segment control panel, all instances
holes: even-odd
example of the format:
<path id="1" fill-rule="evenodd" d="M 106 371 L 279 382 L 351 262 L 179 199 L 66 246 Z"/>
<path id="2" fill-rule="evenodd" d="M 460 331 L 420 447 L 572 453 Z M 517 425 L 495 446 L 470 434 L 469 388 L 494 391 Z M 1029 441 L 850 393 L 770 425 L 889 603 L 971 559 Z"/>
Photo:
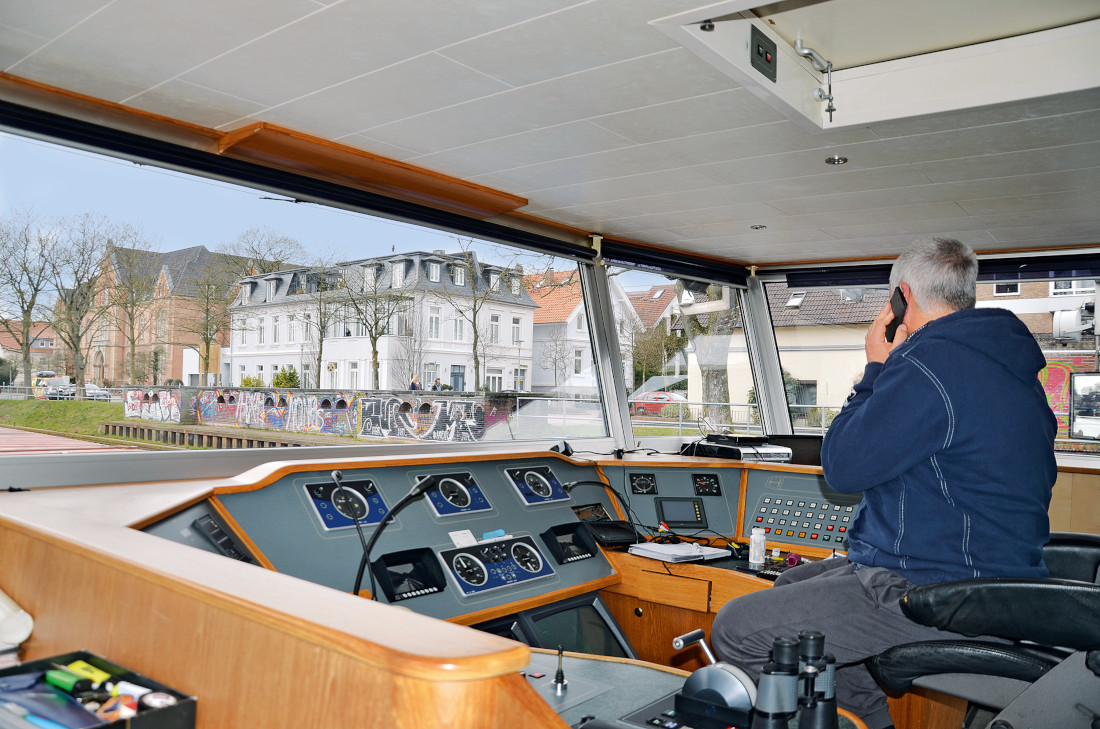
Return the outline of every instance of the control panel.
<path id="1" fill-rule="evenodd" d="M 569 500 L 569 496 L 560 482 L 548 466 L 532 466 L 534 467 L 511 468 L 506 471 L 514 487 L 527 505 L 537 505 L 552 502 Z"/>
<path id="2" fill-rule="evenodd" d="M 357 519 L 361 526 L 378 524 L 389 510 L 371 479 L 344 482 L 338 485 L 330 480 L 307 483 L 302 486 L 311 500 L 314 512 L 320 521 L 321 527 L 326 530 L 332 530 L 353 527 Z"/>
<path id="3" fill-rule="evenodd" d="M 447 517 L 490 510 L 492 505 L 483 491 L 469 472 L 438 475 L 436 487 L 428 492 L 426 496 L 430 506 L 437 517 Z"/>
<path id="4" fill-rule="evenodd" d="M 645 527 L 654 531 L 666 527 L 680 536 L 706 536 L 733 535 L 737 530 L 737 514 L 740 491 L 741 468 L 707 470 L 678 467 L 647 467 L 629 468 L 604 466 L 604 473 L 612 487 L 629 500 L 632 520 L 643 527 L 638 530 L 647 533 Z M 580 486 L 572 493 L 581 494 Z"/>
<path id="5" fill-rule="evenodd" d="M 538 547 L 530 537 L 525 536 L 441 551 L 439 556 L 459 590 L 467 596 L 507 587 L 523 582 L 552 576 L 555 572 Z"/>
<path id="6" fill-rule="evenodd" d="M 377 600 L 402 604 L 419 613 L 445 619 L 524 601 L 537 603 L 538 595 L 585 586 L 614 574 L 610 564 L 596 546 L 572 507 L 582 504 L 612 514 L 611 498 L 597 486 L 586 486 L 577 499 L 562 484 L 573 482 L 600 482 L 596 468 L 547 457 L 465 460 L 442 456 L 399 465 L 385 464 L 342 468 L 342 489 L 332 477 L 333 462 L 310 472 L 293 471 L 261 487 L 218 494 L 201 509 L 190 509 L 183 521 L 171 516 L 145 531 L 221 553 L 239 553 L 285 574 L 346 592 L 365 587 L 372 576 Z M 386 514 L 428 475 L 434 478 L 434 485 L 390 519 Z M 374 538 L 365 580 L 358 573 L 365 545 L 354 525 L 357 518 L 367 543 Z"/>
<path id="7" fill-rule="evenodd" d="M 801 545 L 846 550 L 848 545 L 847 534 L 857 511 L 861 497 L 857 494 L 844 494 L 829 489 L 822 476 L 776 471 L 750 470 L 747 477 L 745 513 L 740 536 L 747 539 L 753 527 L 764 528 L 767 540 Z"/>

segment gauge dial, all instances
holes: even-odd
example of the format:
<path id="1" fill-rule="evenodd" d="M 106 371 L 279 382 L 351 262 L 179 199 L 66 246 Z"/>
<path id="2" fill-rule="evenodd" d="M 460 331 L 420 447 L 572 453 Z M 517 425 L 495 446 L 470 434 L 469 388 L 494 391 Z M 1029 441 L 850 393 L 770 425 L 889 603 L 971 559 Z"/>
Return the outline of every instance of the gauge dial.
<path id="1" fill-rule="evenodd" d="M 542 558 L 538 551 L 529 545 L 523 542 L 516 542 L 512 547 L 511 552 L 513 558 L 521 568 L 531 573 L 537 573 L 542 569 L 543 565 Z"/>
<path id="2" fill-rule="evenodd" d="M 452 478 L 443 478 L 438 485 L 438 489 L 443 498 L 452 505 L 458 508 L 465 508 L 469 506 L 471 502 L 471 496 L 469 491 L 463 484 Z"/>
<path id="3" fill-rule="evenodd" d="M 644 494 L 653 495 L 658 493 L 656 479 L 653 474 L 630 474 L 630 480 L 631 492 L 634 494 Z"/>
<path id="4" fill-rule="evenodd" d="M 337 512 L 350 519 L 361 520 L 367 517 L 368 508 L 366 503 L 361 495 L 355 491 L 345 488 L 339 488 L 334 490 L 331 497 L 333 505 Z"/>
<path id="5" fill-rule="evenodd" d="M 544 498 L 549 498 L 553 492 L 552 486 L 547 478 L 541 474 L 535 471 L 527 471 L 524 475 L 524 480 L 527 486 L 538 496 Z"/>
<path id="6" fill-rule="evenodd" d="M 456 575 L 463 581 L 475 587 L 483 585 L 488 581 L 488 574 L 483 563 L 475 557 L 466 553 L 461 553 L 453 557 L 452 566 Z"/>

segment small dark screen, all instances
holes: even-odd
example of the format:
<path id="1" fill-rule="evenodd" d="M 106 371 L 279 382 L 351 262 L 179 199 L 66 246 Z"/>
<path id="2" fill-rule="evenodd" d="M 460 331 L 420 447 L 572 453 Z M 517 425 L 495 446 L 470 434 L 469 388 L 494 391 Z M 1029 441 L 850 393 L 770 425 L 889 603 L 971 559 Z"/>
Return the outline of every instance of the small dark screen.
<path id="1" fill-rule="evenodd" d="M 386 566 L 393 586 L 395 595 L 400 595 L 412 591 L 421 590 L 434 585 L 434 581 L 418 561 Z"/>
<path id="2" fill-rule="evenodd" d="M 617 657 L 628 657 L 616 639 L 612 631 L 598 611 L 592 605 L 581 605 L 549 614 L 533 621 L 540 637 L 541 645 L 552 649 L 560 645 L 567 651 Z"/>
<path id="3" fill-rule="evenodd" d="M 568 559 L 572 557 L 581 556 L 588 554 L 587 550 L 575 543 L 574 538 L 574 533 L 569 533 L 559 534 L 555 535 L 558 543 L 562 550 L 563 558 Z"/>
<path id="4" fill-rule="evenodd" d="M 693 501 L 684 501 L 668 500 L 663 503 L 663 512 L 665 519 L 678 522 L 693 522 L 698 520 Z"/>

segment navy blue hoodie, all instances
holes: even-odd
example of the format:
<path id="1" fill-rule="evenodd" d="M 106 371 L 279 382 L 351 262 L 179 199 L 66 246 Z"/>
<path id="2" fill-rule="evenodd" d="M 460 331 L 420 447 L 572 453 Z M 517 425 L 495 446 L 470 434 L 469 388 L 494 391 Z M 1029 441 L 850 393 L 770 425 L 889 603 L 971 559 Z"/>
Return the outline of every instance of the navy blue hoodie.
<path id="1" fill-rule="evenodd" d="M 964 309 L 926 324 L 892 352 L 884 364 L 868 363 L 854 393 L 828 429 L 822 449 L 822 464 L 828 486 L 843 493 L 863 492 L 863 499 L 849 531 L 849 560 L 865 565 L 886 567 L 918 585 L 986 576 L 1048 577 L 1041 553 L 1049 535 L 1048 509 L 1056 473 L 1053 445 L 1057 424 L 1037 376 L 1046 362 L 1033 337 L 1015 315 L 1003 309 Z"/>

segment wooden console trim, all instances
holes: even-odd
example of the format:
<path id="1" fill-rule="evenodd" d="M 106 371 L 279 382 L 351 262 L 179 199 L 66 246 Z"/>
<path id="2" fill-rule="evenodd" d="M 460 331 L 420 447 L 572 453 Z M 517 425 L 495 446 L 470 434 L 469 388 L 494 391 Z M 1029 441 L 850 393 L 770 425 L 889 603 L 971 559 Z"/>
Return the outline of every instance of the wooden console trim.
<path id="1" fill-rule="evenodd" d="M 277 571 L 273 564 L 254 541 L 232 515 L 217 496 L 210 496 L 209 504 L 223 522 L 232 532 L 234 537 L 241 541 L 242 545 L 247 548 L 263 567 L 270 570 Z M 370 597 L 369 590 L 366 597 Z"/>
<path id="2" fill-rule="evenodd" d="M 259 122 L 225 134 L 219 139 L 218 150 L 222 155 L 292 172 L 313 178 L 478 219 L 494 217 L 527 205 L 526 199 L 340 144 L 263 122 Z"/>
<path id="3" fill-rule="evenodd" d="M 257 491 L 289 475 L 300 473 L 313 473 L 318 472 L 326 474 L 334 468 L 345 469 L 377 469 L 414 466 L 420 468 L 435 467 L 452 463 L 469 465 L 471 458 L 470 453 L 441 455 L 419 454 L 381 456 L 370 458 L 355 458 L 347 459 L 331 458 L 297 461 L 277 461 L 253 468 L 234 477 L 222 480 L 215 484 L 213 490 L 216 495 Z M 585 466 L 594 464 L 586 461 L 577 461 L 550 451 L 541 451 L 519 456 L 513 452 L 495 452 L 477 453 L 476 460 L 480 462 L 501 461 L 513 462 L 532 459 L 557 459 L 573 465 Z"/>
<path id="4" fill-rule="evenodd" d="M 577 586 L 563 589 L 512 602 L 495 607 L 464 614 L 447 619 L 447 622 L 465 626 L 473 625 L 486 621 L 520 612 L 532 608 L 538 607 L 579 595 L 593 592 L 616 585 L 622 581 L 621 575 L 614 574 L 587 582 Z"/>

